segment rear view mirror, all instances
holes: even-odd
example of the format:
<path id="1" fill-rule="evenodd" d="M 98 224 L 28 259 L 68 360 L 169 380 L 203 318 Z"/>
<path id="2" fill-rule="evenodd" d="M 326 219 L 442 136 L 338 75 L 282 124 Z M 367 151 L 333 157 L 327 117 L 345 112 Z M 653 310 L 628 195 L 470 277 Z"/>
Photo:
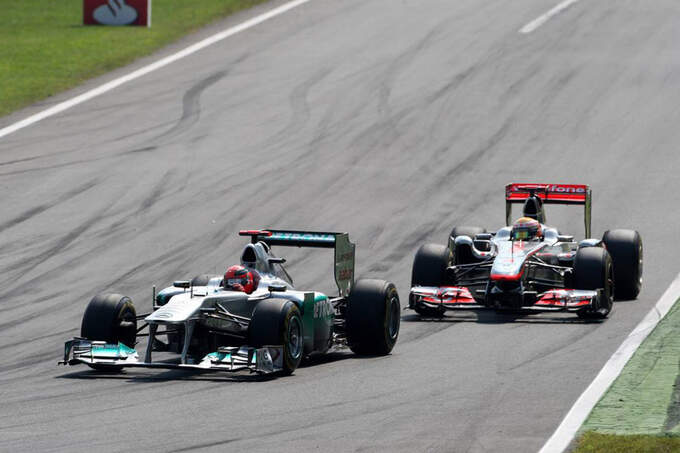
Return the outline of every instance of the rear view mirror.
<path id="1" fill-rule="evenodd" d="M 182 288 L 186 289 L 191 287 L 191 282 L 189 281 L 177 281 L 173 282 L 173 287 Z"/>
<path id="2" fill-rule="evenodd" d="M 268 285 L 268 290 L 271 292 L 285 292 L 287 288 L 283 285 L 270 285 L 269 287 Z"/>

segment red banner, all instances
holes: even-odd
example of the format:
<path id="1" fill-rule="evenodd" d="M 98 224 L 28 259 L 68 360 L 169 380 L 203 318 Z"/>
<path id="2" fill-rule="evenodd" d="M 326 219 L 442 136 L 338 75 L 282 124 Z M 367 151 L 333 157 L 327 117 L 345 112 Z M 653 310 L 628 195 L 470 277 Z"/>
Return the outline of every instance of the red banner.
<path id="1" fill-rule="evenodd" d="M 126 25 L 151 26 L 151 0 L 84 0 L 83 9 L 83 21 L 85 25 Z"/>

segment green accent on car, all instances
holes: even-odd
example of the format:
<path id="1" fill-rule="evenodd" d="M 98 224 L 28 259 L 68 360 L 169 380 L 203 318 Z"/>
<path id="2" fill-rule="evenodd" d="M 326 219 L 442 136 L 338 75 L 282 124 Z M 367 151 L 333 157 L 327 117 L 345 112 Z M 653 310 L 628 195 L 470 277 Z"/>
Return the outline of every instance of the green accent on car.
<path id="1" fill-rule="evenodd" d="M 331 234 L 303 233 L 298 233 L 276 232 L 271 234 L 270 239 L 280 240 L 301 241 L 321 241 L 331 243 L 335 242 L 335 235 Z"/>
<path id="2" fill-rule="evenodd" d="M 207 357 L 212 361 L 226 361 L 231 362 L 231 353 L 221 352 L 217 351 L 219 352 L 214 352 L 207 354 Z"/>
<path id="3" fill-rule="evenodd" d="M 303 339 L 304 337 L 304 348 L 307 352 L 313 350 L 314 340 L 314 305 L 316 302 L 316 293 L 310 293 L 304 293 L 304 297 L 302 307 Z"/>
<path id="4" fill-rule="evenodd" d="M 93 344 L 92 347 L 92 354 L 98 357 L 121 358 L 125 358 L 131 355 L 136 354 L 136 350 L 125 345 L 121 343 L 116 344 L 118 345 L 110 344 L 99 345 Z"/>

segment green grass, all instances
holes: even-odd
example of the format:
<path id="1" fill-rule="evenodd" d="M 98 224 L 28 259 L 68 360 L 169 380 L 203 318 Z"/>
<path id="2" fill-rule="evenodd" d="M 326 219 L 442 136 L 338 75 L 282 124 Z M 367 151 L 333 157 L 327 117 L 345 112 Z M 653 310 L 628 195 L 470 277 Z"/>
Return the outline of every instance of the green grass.
<path id="1" fill-rule="evenodd" d="M 676 303 L 666 316 L 656 327 L 640 346 L 609 389 L 590 414 L 583 427 L 583 431 L 594 431 L 605 434 L 642 434 L 651 435 L 680 434 L 680 377 L 680 303 Z"/>
<path id="2" fill-rule="evenodd" d="M 680 451 L 680 437 L 669 435 L 625 435 L 603 434 L 588 431 L 581 437 L 572 453 L 671 453 Z"/>
<path id="3" fill-rule="evenodd" d="M 84 81 L 129 63 L 217 19 L 267 0 L 152 0 L 152 28 L 82 26 L 82 0 L 0 0 L 0 116 L 75 86 Z"/>
<path id="4" fill-rule="evenodd" d="M 608 391 L 597 404 L 582 427 L 580 436 L 573 452 L 578 453 L 605 452 L 609 453 L 662 452 L 680 452 L 680 301 L 678 301 L 637 350 Z"/>

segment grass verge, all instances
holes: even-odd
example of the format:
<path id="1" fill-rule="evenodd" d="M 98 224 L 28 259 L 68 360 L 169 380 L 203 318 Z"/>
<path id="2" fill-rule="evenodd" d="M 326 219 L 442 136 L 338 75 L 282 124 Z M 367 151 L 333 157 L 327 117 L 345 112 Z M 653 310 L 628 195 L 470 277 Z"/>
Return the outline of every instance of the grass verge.
<path id="1" fill-rule="evenodd" d="M 680 438 L 673 435 L 625 435 L 603 434 L 591 431 L 586 433 L 580 438 L 573 453 L 674 453 L 680 451 Z"/>
<path id="2" fill-rule="evenodd" d="M 152 0 L 152 28 L 82 26 L 82 0 L 0 0 L 0 108 L 0 117 L 42 99 L 75 86 L 86 80 L 132 62 L 137 58 L 148 54 L 213 21 L 267 0 Z"/>
<path id="3" fill-rule="evenodd" d="M 680 303 L 676 302 L 666 316 L 656 327 L 640 346 L 611 387 L 594 408 L 583 426 L 574 451 L 578 453 L 595 452 L 680 452 Z"/>

